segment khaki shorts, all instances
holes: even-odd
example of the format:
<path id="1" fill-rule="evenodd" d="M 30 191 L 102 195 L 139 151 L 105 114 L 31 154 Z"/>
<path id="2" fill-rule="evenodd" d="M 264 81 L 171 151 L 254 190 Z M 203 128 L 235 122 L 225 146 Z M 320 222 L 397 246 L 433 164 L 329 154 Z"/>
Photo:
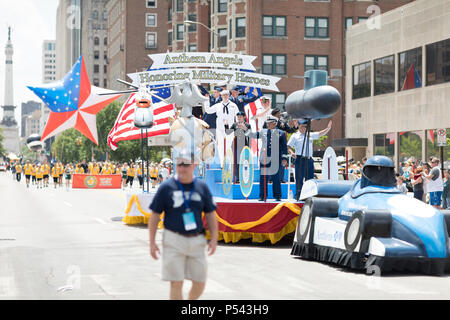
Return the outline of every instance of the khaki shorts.
<path id="1" fill-rule="evenodd" d="M 205 251 L 207 242 L 205 236 L 201 234 L 194 237 L 186 237 L 166 229 L 164 229 L 162 243 L 162 280 L 167 281 L 182 281 L 186 279 L 198 282 L 206 282 L 207 270 L 207 264 Z"/>

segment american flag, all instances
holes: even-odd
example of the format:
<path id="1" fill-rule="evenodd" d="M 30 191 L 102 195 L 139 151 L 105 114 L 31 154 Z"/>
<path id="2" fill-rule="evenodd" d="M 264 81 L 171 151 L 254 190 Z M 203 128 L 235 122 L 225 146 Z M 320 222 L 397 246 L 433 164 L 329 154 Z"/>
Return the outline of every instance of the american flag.
<path id="1" fill-rule="evenodd" d="M 256 114 L 259 109 L 264 109 L 264 108 L 260 99 L 258 99 L 253 102 L 249 103 L 244 106 L 244 110 L 252 131 L 255 132 L 260 131 L 262 128 L 264 123 L 261 119 L 253 120 L 252 117 Z M 256 139 L 252 139 L 251 144 L 251 149 L 253 156 L 257 156 L 262 144 L 262 142 Z M 253 89 L 254 88 L 250 88 L 248 95 L 252 93 Z M 260 89 L 258 88 L 259 97 L 262 95 Z"/>
<path id="2" fill-rule="evenodd" d="M 134 114 L 136 107 L 136 94 L 132 93 L 121 109 L 112 129 L 111 130 L 108 136 L 108 144 L 112 150 L 116 150 L 118 141 L 141 139 L 141 129 L 134 126 Z M 153 118 L 154 124 L 152 128 L 148 129 L 146 134 L 144 129 L 143 134 L 144 138 L 154 136 L 168 134 L 170 129 L 169 117 L 175 117 L 175 105 L 171 104 L 168 105 L 163 102 L 152 103 L 151 108 L 153 112 Z"/>

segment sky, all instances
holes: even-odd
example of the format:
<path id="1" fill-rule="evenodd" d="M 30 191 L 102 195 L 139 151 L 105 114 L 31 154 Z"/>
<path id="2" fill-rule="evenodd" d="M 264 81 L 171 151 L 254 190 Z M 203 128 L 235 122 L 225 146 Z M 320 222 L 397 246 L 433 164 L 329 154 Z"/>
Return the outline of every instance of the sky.
<path id="1" fill-rule="evenodd" d="M 5 48 L 8 36 L 8 25 L 12 26 L 12 31 L 11 38 L 14 50 L 13 61 L 14 103 L 17 106 L 16 111 L 16 121 L 20 122 L 20 111 L 21 103 L 31 100 L 42 102 L 26 86 L 37 86 L 42 83 L 42 45 L 44 40 L 56 40 L 56 12 L 58 4 L 58 0 L 0 0 L 0 105 L 4 105 Z M 2 110 L 0 110 L 0 117 L 4 116 Z"/>

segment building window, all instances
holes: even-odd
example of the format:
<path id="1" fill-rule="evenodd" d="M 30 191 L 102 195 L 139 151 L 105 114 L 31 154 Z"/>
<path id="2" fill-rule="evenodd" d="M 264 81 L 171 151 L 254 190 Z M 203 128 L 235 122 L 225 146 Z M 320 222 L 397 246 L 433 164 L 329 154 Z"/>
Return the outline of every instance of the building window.
<path id="1" fill-rule="evenodd" d="M 399 53 L 399 69 L 398 76 L 399 80 L 398 87 L 398 91 L 402 91 L 422 87 L 422 46 L 405 52 Z"/>
<path id="2" fill-rule="evenodd" d="M 188 48 L 189 52 L 197 52 L 197 45 L 195 44 L 190 44 Z"/>
<path id="3" fill-rule="evenodd" d="M 98 64 L 94 64 L 94 73 L 99 73 L 99 71 L 100 69 Z"/>
<path id="4" fill-rule="evenodd" d="M 217 0 L 218 2 L 218 12 L 227 12 L 227 0 Z"/>
<path id="5" fill-rule="evenodd" d="M 225 28 L 221 29 L 218 29 L 219 39 L 218 43 L 219 47 L 226 47 L 227 45 L 227 29 Z"/>
<path id="6" fill-rule="evenodd" d="M 232 29 L 233 31 L 232 26 L 232 19 L 230 19 L 229 22 L 229 38 L 231 41 L 232 37 L 232 33 L 233 35 Z"/>
<path id="7" fill-rule="evenodd" d="M 157 8 L 157 0 L 146 0 L 146 7 L 149 8 Z"/>
<path id="8" fill-rule="evenodd" d="M 236 38 L 246 37 L 246 18 L 236 18 Z M 231 31 L 231 27 L 230 25 L 230 29 Z M 230 22 L 231 24 L 231 19 Z"/>
<path id="9" fill-rule="evenodd" d="M 328 71 L 328 56 L 309 55 L 305 55 L 305 72 L 311 70 L 321 70 Z"/>
<path id="10" fill-rule="evenodd" d="M 282 112 L 285 111 L 285 107 L 286 93 L 264 93 L 264 95 L 266 95 L 271 96 L 272 104 L 272 108 L 277 108 L 281 110 Z"/>
<path id="11" fill-rule="evenodd" d="M 353 25 L 353 17 L 346 17 L 345 20 L 345 30 L 346 30 Z"/>
<path id="12" fill-rule="evenodd" d="M 357 65 L 353 66 L 353 99 L 356 99 L 365 97 L 369 97 L 371 94 L 371 62 L 366 62 L 368 63 L 364 63 Z"/>
<path id="13" fill-rule="evenodd" d="M 191 23 L 189 24 L 188 25 L 188 32 L 193 32 L 197 30 L 197 24 L 195 23 Z M 196 22 L 197 20 L 197 15 L 195 14 L 189 14 L 188 16 L 188 20 L 191 21 Z"/>
<path id="14" fill-rule="evenodd" d="M 286 55 L 269 55 L 263 54 L 263 58 L 262 73 L 267 74 L 281 75 L 285 75 L 286 73 Z"/>
<path id="15" fill-rule="evenodd" d="M 107 12 L 105 9 L 103 12 L 103 20 L 107 20 Z"/>
<path id="16" fill-rule="evenodd" d="M 147 32 L 146 35 L 146 48 L 149 49 L 153 49 L 157 48 L 157 33 L 153 32 Z"/>
<path id="17" fill-rule="evenodd" d="M 147 13 L 146 16 L 146 27 L 157 27 L 157 16 L 158 15 L 154 14 Z"/>
<path id="18" fill-rule="evenodd" d="M 94 51 L 94 59 L 97 60 L 99 59 L 99 53 L 100 55 L 99 51 L 95 50 L 97 51 Z"/>
<path id="19" fill-rule="evenodd" d="M 104 45 L 107 46 L 108 42 L 107 37 L 105 37 L 104 40 Z"/>
<path id="20" fill-rule="evenodd" d="M 422 131 L 411 131 L 407 132 L 399 132 L 399 161 L 404 162 L 412 157 L 415 160 L 422 160 L 422 147 L 424 132 Z"/>
<path id="21" fill-rule="evenodd" d="M 98 37 L 95 37 L 94 40 L 94 45 L 99 45 L 100 43 L 100 41 Z"/>
<path id="22" fill-rule="evenodd" d="M 383 155 L 391 158 L 392 159 L 394 155 L 396 138 L 396 133 L 389 133 L 385 134 L 375 134 L 374 137 L 374 155 Z"/>
<path id="23" fill-rule="evenodd" d="M 182 12 L 184 8 L 184 1 L 182 0 L 176 0 L 176 11 L 178 12 Z"/>
<path id="24" fill-rule="evenodd" d="M 104 74 L 107 74 L 107 65 L 104 65 Z"/>
<path id="25" fill-rule="evenodd" d="M 329 38 L 328 18 L 310 17 L 306 17 L 305 20 L 305 37 L 308 38 Z"/>
<path id="26" fill-rule="evenodd" d="M 94 20 L 98 20 L 98 11 L 94 10 L 92 13 L 92 17 Z"/>
<path id="27" fill-rule="evenodd" d="M 374 61 L 374 95 L 376 95 L 394 92 L 395 90 L 395 66 L 394 55 L 392 55 L 387 57 L 381 58 Z"/>
<path id="28" fill-rule="evenodd" d="M 358 23 L 362 23 L 368 20 L 368 17 L 358 17 Z"/>
<path id="29" fill-rule="evenodd" d="M 177 26 L 176 39 L 179 40 L 183 40 L 184 29 L 184 25 L 182 24 L 178 24 Z"/>
<path id="30" fill-rule="evenodd" d="M 168 10 L 168 21 L 172 21 L 172 7 L 169 7 Z"/>
<path id="31" fill-rule="evenodd" d="M 437 42 L 426 46 L 426 64 L 427 86 L 432 85 L 448 82 L 450 81 L 450 39 L 448 39 L 443 41 Z"/>
<path id="32" fill-rule="evenodd" d="M 173 34 L 171 30 L 169 33 L 168 31 L 168 45 L 171 46 L 172 44 L 172 40 Z"/>
<path id="33" fill-rule="evenodd" d="M 263 36 L 286 36 L 287 32 L 286 31 L 286 17 L 284 16 L 263 16 Z"/>

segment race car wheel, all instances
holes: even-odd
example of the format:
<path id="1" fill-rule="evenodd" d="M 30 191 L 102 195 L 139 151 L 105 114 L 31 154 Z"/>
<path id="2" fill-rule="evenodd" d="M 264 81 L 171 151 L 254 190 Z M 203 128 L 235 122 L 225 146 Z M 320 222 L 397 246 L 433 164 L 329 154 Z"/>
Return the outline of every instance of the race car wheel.
<path id="1" fill-rule="evenodd" d="M 355 250 L 361 240 L 360 252 L 365 252 L 367 251 L 371 237 L 390 237 L 392 232 L 392 216 L 390 212 L 383 210 L 368 210 L 366 211 L 356 211 L 347 224 L 344 234 L 344 241 L 346 249 L 351 252 L 355 251 Z"/>
<path id="2" fill-rule="evenodd" d="M 301 210 L 300 216 L 297 223 L 297 242 L 301 244 L 305 242 L 308 233 L 309 227 L 310 229 L 312 215 L 311 214 L 311 209 L 312 201 L 308 201 L 313 199 L 308 199 L 303 206 Z"/>
<path id="3" fill-rule="evenodd" d="M 344 234 L 344 238 L 345 246 L 348 251 L 353 252 L 356 248 L 361 236 L 363 223 L 363 218 L 360 210 L 359 212 L 355 212 L 349 221 L 346 227 Z"/>
<path id="4" fill-rule="evenodd" d="M 312 235 L 314 231 L 314 217 L 338 217 L 338 208 L 339 206 L 337 198 L 308 198 L 305 202 L 302 208 L 297 224 L 297 243 L 303 244 L 305 241 L 309 230 Z"/>

